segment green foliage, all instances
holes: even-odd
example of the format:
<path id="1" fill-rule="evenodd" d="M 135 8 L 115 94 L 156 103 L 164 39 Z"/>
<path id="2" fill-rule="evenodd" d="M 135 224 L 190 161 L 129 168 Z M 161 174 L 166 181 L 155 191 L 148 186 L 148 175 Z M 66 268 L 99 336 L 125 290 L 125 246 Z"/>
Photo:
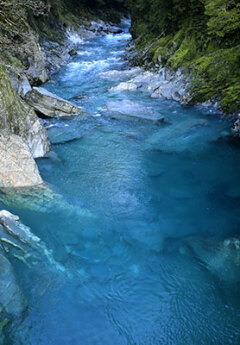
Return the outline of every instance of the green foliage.
<path id="1" fill-rule="evenodd" d="M 225 1 L 227 0 L 207 0 L 205 7 L 205 13 L 209 18 L 207 23 L 208 29 L 208 33 L 213 36 L 218 37 L 224 38 L 226 36 L 230 37 L 236 35 L 240 33 L 240 5 L 237 1 L 233 0 Z"/>
<path id="2" fill-rule="evenodd" d="M 152 60 L 175 70 L 181 68 L 188 74 L 192 76 L 192 96 L 194 102 L 205 101 L 210 99 L 220 101 L 222 109 L 229 113 L 234 112 L 240 109 L 240 27 L 240 4 L 238 0 L 137 0 L 131 0 L 131 7 L 133 23 L 132 32 L 138 43 L 137 47 L 149 52 Z"/>

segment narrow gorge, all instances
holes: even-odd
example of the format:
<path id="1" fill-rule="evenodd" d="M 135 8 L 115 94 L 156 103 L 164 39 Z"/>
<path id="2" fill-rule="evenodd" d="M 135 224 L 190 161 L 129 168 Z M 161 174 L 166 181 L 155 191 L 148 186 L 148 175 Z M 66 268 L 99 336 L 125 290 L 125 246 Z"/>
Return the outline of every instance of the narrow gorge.
<path id="1" fill-rule="evenodd" d="M 132 1 L 116 0 L 67 1 L 61 0 L 2 0 L 0 4 L 0 345 L 17 345 L 238 345 L 240 341 L 239 285 L 240 281 L 240 177 L 239 36 L 240 9 L 238 1 L 214 0 L 191 1 L 175 0 Z"/>

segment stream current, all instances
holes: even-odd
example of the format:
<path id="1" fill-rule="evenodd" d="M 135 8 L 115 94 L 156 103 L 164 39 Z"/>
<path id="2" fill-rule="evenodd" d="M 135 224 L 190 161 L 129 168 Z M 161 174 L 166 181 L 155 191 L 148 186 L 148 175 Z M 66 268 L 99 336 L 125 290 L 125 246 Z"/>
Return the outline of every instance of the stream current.
<path id="1" fill-rule="evenodd" d="M 16 325 L 9 335 L 9 345 L 217 345 L 240 344 L 240 249 L 237 241 L 240 229 L 240 154 L 239 147 L 225 135 L 230 123 L 212 110 L 199 107 L 185 107 L 173 101 L 151 98 L 149 91 L 135 90 L 109 93 L 110 88 L 126 80 L 126 73 L 103 73 L 111 70 L 124 71 L 130 68 L 124 59 L 125 47 L 130 40 L 129 23 L 122 23 L 123 33 L 97 37 L 78 43 L 77 54 L 44 86 L 49 90 L 85 109 L 88 114 L 75 117 L 45 120 L 53 150 L 48 159 L 38 159 L 38 167 L 44 180 L 71 208 L 57 208 L 44 212 L 16 207 L 8 207 L 9 211 L 19 215 L 23 223 L 31 227 L 32 232 L 43 240 L 59 266 L 37 262 L 31 269 L 16 261 L 12 261 L 19 281 L 28 302 L 28 309 L 24 319 Z M 164 116 L 164 122 L 145 121 L 127 116 L 129 104 L 132 111 L 153 117 Z M 87 214 L 74 212 L 74 208 L 88 210 Z M 105 107 L 110 101 L 114 108 Z"/>

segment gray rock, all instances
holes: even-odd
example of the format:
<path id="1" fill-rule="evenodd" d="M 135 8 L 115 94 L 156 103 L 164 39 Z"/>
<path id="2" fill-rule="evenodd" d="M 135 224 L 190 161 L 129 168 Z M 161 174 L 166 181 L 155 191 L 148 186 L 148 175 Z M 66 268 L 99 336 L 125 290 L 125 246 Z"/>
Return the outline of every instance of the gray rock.
<path id="1" fill-rule="evenodd" d="M 0 132 L 0 188 L 9 188 L 28 187 L 44 184 L 41 178 L 36 164 L 33 158 L 28 145 L 24 141 L 21 137 L 13 134 L 10 135 L 5 132 Z"/>
<path id="2" fill-rule="evenodd" d="M 83 113 L 82 109 L 63 99 L 41 87 L 33 87 L 33 89 L 26 94 L 25 97 L 26 102 L 35 109 L 35 110 L 48 117 L 53 117 L 70 115 L 74 115 Z"/>
<path id="3" fill-rule="evenodd" d="M 51 266 L 49 268 L 57 269 L 58 271 L 65 272 L 65 267 L 55 261 L 54 256 L 53 258 L 52 253 L 41 240 L 41 239 L 32 233 L 30 228 L 23 224 L 18 217 L 3 209 L 0 213 L 0 242 L 5 250 L 8 256 L 12 256 L 21 262 L 29 268 L 31 268 L 32 260 L 34 264 L 36 264 L 36 260 L 45 263 L 46 259 Z"/>
<path id="4" fill-rule="evenodd" d="M 31 86 L 26 76 L 27 75 L 10 72 L 8 73 L 11 80 L 13 86 L 17 93 L 22 97 L 24 97 L 27 92 L 31 90 Z"/>
<path id="5" fill-rule="evenodd" d="M 0 66 L 0 131 L 4 131 L 5 133 L 12 134 L 16 134 L 22 137 L 25 142 L 27 143 L 34 158 L 41 157 L 49 150 L 50 146 L 47 137 L 47 133 L 46 131 L 40 122 L 33 109 L 22 100 L 17 94 L 12 85 L 11 81 L 9 77 L 6 73 L 4 68 Z M 26 78 L 23 77 L 23 81 L 24 79 L 27 84 Z"/>
<path id="6" fill-rule="evenodd" d="M 131 68 L 133 69 L 125 70 L 113 70 L 102 72 L 99 74 L 102 78 L 107 79 L 114 80 L 119 79 L 117 80 L 126 79 L 132 78 L 141 72 L 143 70 L 140 68 Z"/>
<path id="7" fill-rule="evenodd" d="M 232 127 L 232 131 L 233 135 L 238 136 L 239 138 L 240 134 L 240 119 L 239 119 L 235 121 Z"/>
<path id="8" fill-rule="evenodd" d="M 156 115 L 152 114 L 152 109 L 144 106 L 139 103 L 129 100 L 124 100 L 120 101 L 111 101 L 106 103 L 106 106 L 107 110 L 115 113 L 119 113 L 127 116 L 144 120 L 155 121 L 162 121 L 163 117 L 161 115 L 157 114 Z"/>
<path id="9" fill-rule="evenodd" d="M 123 82 L 121 83 L 115 87 L 113 87 L 110 89 L 108 90 L 111 92 L 120 91 L 133 90 L 137 90 L 138 86 L 136 84 L 128 82 Z"/>
<path id="10" fill-rule="evenodd" d="M 185 104 L 189 103 L 190 99 L 190 95 L 187 91 L 187 83 L 184 77 L 179 78 L 175 78 L 175 77 L 170 80 L 166 80 L 160 83 L 160 84 L 154 91 L 151 96 L 151 97 L 155 98 L 159 97 L 180 102 L 183 104 Z"/>
<path id="11" fill-rule="evenodd" d="M 21 242 L 30 245 L 40 243 L 40 238 L 32 234 L 30 228 L 21 223 L 20 224 L 20 220 L 18 216 L 14 215 L 9 212 L 5 210 L 1 210 L 0 213 L 0 224 L 4 227 L 8 234 L 15 238 L 16 238 Z"/>

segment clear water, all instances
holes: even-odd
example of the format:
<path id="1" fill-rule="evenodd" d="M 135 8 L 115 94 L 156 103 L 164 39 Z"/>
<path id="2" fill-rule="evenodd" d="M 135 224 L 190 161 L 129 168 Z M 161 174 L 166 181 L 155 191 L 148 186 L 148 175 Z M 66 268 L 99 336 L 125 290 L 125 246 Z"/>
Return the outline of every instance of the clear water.
<path id="1" fill-rule="evenodd" d="M 223 265 L 217 266 L 215 271 L 209 268 L 208 259 L 212 252 L 211 243 L 221 244 L 225 239 L 239 237 L 240 213 L 240 154 L 239 147 L 224 137 L 230 123 L 213 112 L 196 107 L 184 107 L 175 102 L 151 98 L 148 92 L 134 91 L 111 93 L 107 90 L 121 81 L 103 78 L 99 73 L 109 70 L 123 70 L 129 68 L 123 59 L 124 49 L 130 38 L 126 24 L 123 34 L 94 38 L 79 45 L 77 55 L 52 78 L 46 88 L 86 109 L 88 116 L 46 121 L 54 153 L 47 159 L 38 160 L 38 165 L 44 181 L 68 203 L 73 206 L 71 210 L 57 207 L 44 213 L 13 207 L 7 208 L 18 215 L 43 240 L 57 262 L 64 267 L 64 272 L 46 262 L 39 262 L 30 269 L 12 260 L 21 286 L 28 301 L 29 307 L 24 319 L 9 330 L 8 344 L 43 345 L 215 345 L 240 344 L 240 294 L 238 290 L 240 274 L 240 256 L 237 262 L 222 255 Z M 106 102 L 126 99 L 137 102 L 153 115 L 164 115 L 165 123 L 157 123 L 133 119 L 108 111 L 105 106 Z M 81 207 L 89 210 L 92 215 L 81 215 L 73 210 Z M 208 251 L 205 257 L 202 243 L 208 243 Z M 230 276 L 232 268 L 238 272 Z"/>

